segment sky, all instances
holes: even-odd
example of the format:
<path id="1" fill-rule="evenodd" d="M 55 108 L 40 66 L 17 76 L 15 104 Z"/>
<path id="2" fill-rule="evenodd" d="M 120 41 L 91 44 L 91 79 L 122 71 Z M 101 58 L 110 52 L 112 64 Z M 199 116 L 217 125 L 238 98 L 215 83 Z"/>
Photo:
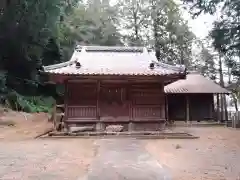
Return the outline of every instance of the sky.
<path id="1" fill-rule="evenodd" d="M 183 18 L 188 21 L 189 26 L 192 31 L 198 38 L 203 39 L 207 36 L 212 27 L 212 24 L 216 17 L 209 15 L 201 15 L 197 18 L 196 19 L 192 19 L 189 13 L 180 6 L 181 12 L 182 10 Z M 119 0 L 111 0 L 111 3 L 114 4 Z M 182 1 L 180 0 L 176 0 L 174 1 L 178 4 Z"/>
<path id="2" fill-rule="evenodd" d="M 213 26 L 212 23 L 213 25 L 214 20 L 218 19 L 217 18 L 217 16 L 215 16 L 207 14 L 203 14 L 199 15 L 196 19 L 192 19 L 188 11 L 182 8 L 181 4 L 182 4 L 181 0 L 174 0 L 178 5 L 179 3 L 179 7 L 182 13 L 184 19 L 188 21 L 188 24 L 193 33 L 198 37 L 198 38 L 203 39 L 208 35 Z"/>
<path id="3" fill-rule="evenodd" d="M 188 13 L 189 12 L 187 12 L 183 10 L 183 18 L 187 20 L 190 28 L 191 28 L 192 31 L 198 38 L 203 39 L 209 34 L 209 32 L 212 28 L 212 23 L 214 22 L 215 18 L 214 16 L 208 15 L 201 15 L 197 18 L 196 19 L 192 19 Z"/>

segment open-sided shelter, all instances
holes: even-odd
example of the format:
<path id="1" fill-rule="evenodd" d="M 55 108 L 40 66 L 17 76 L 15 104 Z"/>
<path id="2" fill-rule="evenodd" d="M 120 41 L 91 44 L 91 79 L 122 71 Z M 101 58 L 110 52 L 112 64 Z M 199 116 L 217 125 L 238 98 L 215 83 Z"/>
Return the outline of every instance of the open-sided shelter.
<path id="1" fill-rule="evenodd" d="M 136 130 L 157 130 L 166 120 L 166 112 L 164 88 L 164 83 L 177 80 L 185 77 L 186 73 L 185 68 L 181 66 L 178 67 L 161 63 L 151 56 L 146 48 L 140 47 L 114 47 L 92 46 L 77 46 L 70 61 L 63 63 L 44 67 L 44 73 L 48 74 L 51 81 L 57 83 L 64 83 L 65 87 L 65 98 L 64 96 L 65 110 L 64 123 L 68 126 L 94 125 L 97 130 L 103 130 L 106 125 L 113 124 L 119 124 L 123 125 L 125 129 Z"/>
<path id="2" fill-rule="evenodd" d="M 229 92 L 224 88 L 217 84 L 213 81 L 208 79 L 202 75 L 197 72 L 190 72 L 186 77 L 186 79 L 179 80 L 165 86 L 164 90 L 167 95 L 168 108 L 168 119 L 172 121 L 193 121 L 210 120 L 214 119 L 214 95 L 217 95 L 217 100 L 219 105 L 219 98 L 218 100 L 220 94 L 228 94 Z"/>

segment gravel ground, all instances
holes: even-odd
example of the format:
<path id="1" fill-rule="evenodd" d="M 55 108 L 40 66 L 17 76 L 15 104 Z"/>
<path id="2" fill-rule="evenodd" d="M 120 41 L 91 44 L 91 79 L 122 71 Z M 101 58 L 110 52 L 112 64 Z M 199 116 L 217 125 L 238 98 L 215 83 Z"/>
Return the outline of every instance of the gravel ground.
<path id="1" fill-rule="evenodd" d="M 91 162 L 93 158 L 95 153 L 94 151 L 95 147 L 92 140 L 74 139 L 61 139 L 47 140 L 34 140 L 16 141 L 8 142 L 4 141 L 0 141 L 0 180 L 67 180 L 77 180 L 79 177 L 84 176 L 87 171 L 88 166 Z"/>
<path id="2" fill-rule="evenodd" d="M 111 139 L 99 140 L 98 143 L 99 147 L 98 154 L 89 169 L 88 176 L 83 180 L 145 180 L 170 180 L 169 175 L 166 171 L 156 159 L 152 158 L 150 154 L 145 150 L 143 145 L 142 145 L 140 140 L 132 139 L 128 138 L 122 139 Z"/>
<path id="3" fill-rule="evenodd" d="M 240 131 L 238 130 L 230 129 L 222 127 L 214 127 L 196 128 L 190 127 L 192 128 L 178 128 L 181 130 L 187 131 L 190 133 L 200 136 L 200 139 L 190 140 L 153 140 L 145 141 L 146 149 L 155 157 L 162 163 L 160 164 L 167 166 L 174 180 L 188 180 L 192 179 L 199 180 L 240 180 Z"/>

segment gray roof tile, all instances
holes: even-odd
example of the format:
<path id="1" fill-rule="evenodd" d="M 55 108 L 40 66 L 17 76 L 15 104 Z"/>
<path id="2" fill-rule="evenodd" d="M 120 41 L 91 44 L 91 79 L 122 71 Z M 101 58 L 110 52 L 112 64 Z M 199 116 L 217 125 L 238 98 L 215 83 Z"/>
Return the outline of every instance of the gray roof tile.
<path id="1" fill-rule="evenodd" d="M 195 73 L 191 73 L 186 76 L 186 79 L 182 79 L 167 85 L 164 88 L 165 93 L 207 93 L 218 94 L 216 93 L 222 94 L 226 94 L 230 93 L 229 91 L 212 81 L 203 76 L 198 73 L 194 72 Z"/>
<path id="2" fill-rule="evenodd" d="M 77 46 L 70 61 L 63 63 L 58 64 L 44 67 L 44 71 L 49 73 L 58 74 L 63 74 L 86 75 L 157 75 L 180 74 L 184 74 L 185 68 L 168 65 L 156 61 L 156 59 L 146 48 L 140 47 L 122 47 L 88 46 L 85 47 L 81 46 Z M 149 69 L 150 63 L 156 64 L 154 69 Z M 76 61 L 80 63 L 81 67 L 77 69 L 75 63 Z"/>

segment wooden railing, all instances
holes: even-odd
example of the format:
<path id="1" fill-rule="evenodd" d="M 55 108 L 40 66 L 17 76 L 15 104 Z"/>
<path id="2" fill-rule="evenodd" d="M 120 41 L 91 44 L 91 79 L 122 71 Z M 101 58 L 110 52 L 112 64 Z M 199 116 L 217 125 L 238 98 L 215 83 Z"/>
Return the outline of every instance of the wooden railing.
<path id="1" fill-rule="evenodd" d="M 96 119 L 97 117 L 97 107 L 95 106 L 68 106 L 67 109 L 67 115 L 68 119 L 72 119 L 76 118 L 80 119 L 83 118 L 87 119 L 86 118 Z"/>
<path id="2" fill-rule="evenodd" d="M 134 106 L 133 109 L 133 120 L 142 119 L 163 119 L 165 116 L 164 108 L 162 106 L 156 105 L 153 105 L 149 106 Z"/>

